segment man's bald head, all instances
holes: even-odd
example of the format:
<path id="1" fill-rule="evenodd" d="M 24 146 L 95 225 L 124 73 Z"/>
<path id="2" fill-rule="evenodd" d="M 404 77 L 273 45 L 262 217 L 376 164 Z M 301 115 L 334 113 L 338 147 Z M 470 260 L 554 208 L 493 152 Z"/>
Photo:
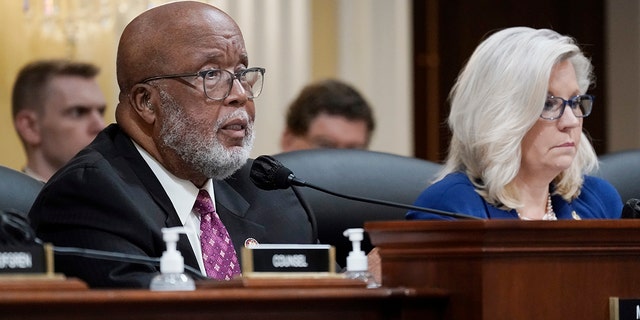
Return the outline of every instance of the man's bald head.
<path id="1" fill-rule="evenodd" d="M 255 104 L 243 87 L 229 78 L 229 92 L 223 100 L 210 99 L 205 92 L 205 77 L 197 72 L 205 70 L 218 69 L 234 73 L 248 68 L 248 57 L 241 31 L 233 19 L 219 9 L 201 2 L 183 1 L 159 6 L 142 13 L 125 28 L 120 41 L 117 58 L 117 76 L 120 89 L 119 103 L 116 109 L 116 121 L 126 134 L 165 168 L 179 178 L 192 181 L 198 187 L 211 178 L 221 179 L 231 174 L 246 162 L 253 142 L 253 122 L 255 115 Z"/>
<path id="2" fill-rule="evenodd" d="M 163 74 L 192 71 L 193 70 L 178 70 L 180 57 L 191 54 L 191 49 L 202 38 L 211 36 L 211 28 L 218 29 L 222 32 L 234 32 L 241 35 L 239 28 L 232 18 L 217 8 L 201 2 L 185 1 L 171 3 L 153 8 L 136 17 L 124 30 L 120 40 L 117 56 L 117 78 L 120 89 L 120 101 L 128 93 L 133 85 L 146 78 Z"/>

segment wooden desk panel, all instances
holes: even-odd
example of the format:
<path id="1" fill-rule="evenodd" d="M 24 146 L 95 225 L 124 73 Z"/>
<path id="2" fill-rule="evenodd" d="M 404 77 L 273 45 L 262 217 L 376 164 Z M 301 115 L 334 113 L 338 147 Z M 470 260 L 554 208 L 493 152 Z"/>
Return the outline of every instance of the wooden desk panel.
<path id="1" fill-rule="evenodd" d="M 0 283 L 0 319 L 150 319 L 156 320 L 171 319 L 315 319 L 322 320 L 345 319 L 440 319 L 448 297 L 442 290 L 432 289 L 385 288 L 369 289 L 348 284 L 314 285 L 313 279 L 298 285 L 284 285 L 282 281 L 275 280 L 271 287 L 266 280 L 254 285 L 243 283 L 239 286 L 224 284 L 219 286 L 205 285 L 192 292 L 153 292 L 146 290 L 57 290 L 42 288 L 31 290 L 3 290 Z"/>
<path id="2" fill-rule="evenodd" d="M 450 302 L 445 313 L 446 319 L 481 319 L 485 320 L 508 319 L 558 319 L 609 320 L 609 296 L 640 298 L 640 220 L 542 221 L 524 221 L 488 220 L 484 221 L 415 221 L 371 222 L 364 225 L 373 243 L 379 248 L 384 285 L 439 288 L 451 293 Z"/>

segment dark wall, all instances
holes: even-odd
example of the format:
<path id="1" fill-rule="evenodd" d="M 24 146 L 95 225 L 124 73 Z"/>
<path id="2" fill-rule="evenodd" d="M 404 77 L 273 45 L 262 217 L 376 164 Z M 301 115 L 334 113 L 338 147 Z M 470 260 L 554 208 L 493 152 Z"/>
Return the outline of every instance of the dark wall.
<path id="1" fill-rule="evenodd" d="M 605 65 L 604 54 L 605 50 L 604 35 L 605 22 L 604 0 L 526 0 L 520 1 L 504 0 L 413 0 L 414 60 L 414 144 L 415 156 L 434 161 L 442 160 L 446 155 L 450 134 L 446 124 L 449 107 L 447 99 L 450 90 L 460 70 L 475 48 L 487 34 L 498 29 L 515 26 L 527 26 L 537 28 L 548 28 L 575 38 L 587 56 L 592 59 L 596 75 L 596 86 L 588 92 L 596 96 L 596 103 L 592 114 L 584 122 L 584 128 L 591 137 L 597 153 L 602 154 L 606 149 L 606 115 L 604 102 L 606 92 L 604 75 Z"/>

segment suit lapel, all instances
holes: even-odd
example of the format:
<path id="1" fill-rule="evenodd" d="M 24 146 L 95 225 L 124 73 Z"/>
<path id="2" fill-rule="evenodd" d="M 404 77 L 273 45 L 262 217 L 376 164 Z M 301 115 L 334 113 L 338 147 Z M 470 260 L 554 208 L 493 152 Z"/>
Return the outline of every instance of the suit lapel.
<path id="1" fill-rule="evenodd" d="M 247 215 L 251 206 L 248 201 L 229 184 L 225 181 L 214 181 L 214 187 L 216 206 L 216 210 L 232 238 L 236 251 L 239 255 L 241 249 L 248 238 L 261 239 L 266 232 L 263 226 L 247 219 Z"/>
<path id="2" fill-rule="evenodd" d="M 135 147 L 132 141 L 117 127 L 116 135 L 114 139 L 114 143 L 128 166 L 132 169 L 132 174 L 136 176 L 143 186 L 148 192 L 155 203 L 161 208 L 164 215 L 164 225 L 170 227 L 183 226 L 169 197 L 151 169 L 144 160 Z M 180 239 L 177 244 L 177 248 L 183 255 L 186 264 L 199 269 L 197 261 L 194 254 L 194 250 L 191 246 L 186 236 L 181 235 Z M 158 234 L 162 231 L 157 230 Z"/>
<path id="3" fill-rule="evenodd" d="M 121 152 L 121 154 L 131 168 L 133 173 L 148 191 L 150 195 L 158 206 L 163 210 L 167 217 L 166 225 L 170 227 L 177 226 L 181 226 L 179 219 L 167 194 L 153 172 L 136 149 L 132 141 L 128 137 L 123 134 L 116 135 L 115 142 L 116 146 Z"/>

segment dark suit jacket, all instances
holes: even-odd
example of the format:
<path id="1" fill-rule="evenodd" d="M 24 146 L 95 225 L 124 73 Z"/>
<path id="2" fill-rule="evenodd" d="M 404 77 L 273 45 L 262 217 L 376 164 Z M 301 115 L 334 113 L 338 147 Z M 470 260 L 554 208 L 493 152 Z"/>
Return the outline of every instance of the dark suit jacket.
<path id="1" fill-rule="evenodd" d="M 152 257 L 160 257 L 165 248 L 160 228 L 182 225 L 167 194 L 130 139 L 116 124 L 112 124 L 100 133 L 96 139 L 50 179 L 37 198 L 30 211 L 29 217 L 38 237 L 57 246 L 79 247 Z M 237 172 L 223 181 L 214 181 L 216 209 L 229 232 L 238 255 L 247 238 L 254 238 L 260 243 L 312 243 L 311 226 L 303 208 L 291 190 L 263 191 L 254 186 L 249 179 L 249 175 L 252 159 Z M 61 272 L 68 276 L 81 278 L 92 287 L 148 287 L 151 278 L 160 271 L 152 265 L 56 255 L 56 272 Z M 186 264 L 199 269 L 193 251 L 186 237 L 182 235 L 178 245 Z"/>

